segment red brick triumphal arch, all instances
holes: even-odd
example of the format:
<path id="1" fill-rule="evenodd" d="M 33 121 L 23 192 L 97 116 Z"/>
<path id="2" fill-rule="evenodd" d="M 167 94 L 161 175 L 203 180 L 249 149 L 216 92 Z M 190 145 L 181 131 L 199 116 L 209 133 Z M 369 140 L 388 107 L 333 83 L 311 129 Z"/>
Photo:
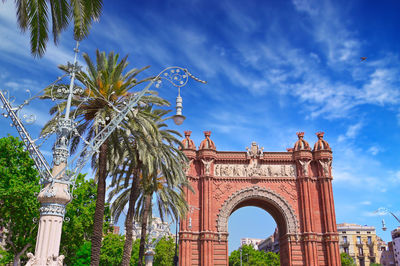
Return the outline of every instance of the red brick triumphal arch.
<path id="1" fill-rule="evenodd" d="M 238 152 L 217 151 L 214 143 L 210 138 L 211 132 L 205 132 L 205 137 L 198 150 L 190 137 L 191 131 L 186 131 L 182 149 L 190 160 L 185 171 L 195 192 L 187 191 L 187 198 L 190 208 L 188 215 L 180 224 L 180 240 L 179 262 L 181 266 L 194 265 L 228 265 L 228 220 L 230 215 L 239 208 L 247 206 L 257 206 L 268 212 L 275 220 L 278 226 L 279 234 L 281 265 L 340 265 L 338 239 L 331 181 L 332 177 L 331 172 L 332 152 L 328 144 L 323 138 L 323 132 L 317 133 L 318 138 L 312 151 L 307 141 L 303 140 L 304 132 L 297 133 L 298 139 L 293 148 L 287 149 L 287 152 L 264 152 L 254 141 L 246 151 Z"/>

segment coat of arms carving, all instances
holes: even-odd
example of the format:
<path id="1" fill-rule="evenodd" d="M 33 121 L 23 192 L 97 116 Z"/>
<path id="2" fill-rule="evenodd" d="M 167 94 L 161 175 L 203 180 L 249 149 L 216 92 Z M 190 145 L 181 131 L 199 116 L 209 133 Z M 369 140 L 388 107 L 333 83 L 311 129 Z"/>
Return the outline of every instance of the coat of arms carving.
<path id="1" fill-rule="evenodd" d="M 253 141 L 250 148 L 248 147 L 246 147 L 247 153 L 247 158 L 263 158 L 263 147 L 260 149 L 259 145 L 254 141 Z"/>

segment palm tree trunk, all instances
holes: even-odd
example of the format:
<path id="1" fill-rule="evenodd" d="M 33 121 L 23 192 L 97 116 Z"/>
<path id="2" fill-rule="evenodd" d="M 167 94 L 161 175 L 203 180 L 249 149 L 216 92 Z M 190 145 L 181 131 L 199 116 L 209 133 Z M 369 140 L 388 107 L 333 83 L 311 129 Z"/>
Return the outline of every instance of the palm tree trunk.
<path id="1" fill-rule="evenodd" d="M 139 191 L 140 177 L 139 179 L 140 170 L 136 170 L 134 175 L 130 193 L 129 204 L 127 216 L 125 222 L 125 237 L 126 237 L 124 245 L 123 254 L 121 265 L 124 266 L 129 266 L 130 264 L 131 255 L 132 251 L 133 233 L 133 222 L 135 204 L 137 199 L 139 195 L 140 189 Z M 138 169 L 140 168 L 139 166 Z"/>
<path id="2" fill-rule="evenodd" d="M 98 266 L 100 261 L 100 253 L 101 245 L 103 234 L 103 230 L 104 210 L 105 202 L 106 182 L 105 182 L 107 175 L 107 152 L 108 142 L 107 140 L 100 146 L 99 159 L 98 181 L 97 194 L 96 207 L 94 215 L 93 233 L 91 241 L 92 244 L 91 249 L 91 266 Z"/>
<path id="3" fill-rule="evenodd" d="M 145 251 L 145 246 L 147 230 L 148 220 L 150 212 L 152 195 L 151 194 L 145 196 L 145 200 L 144 205 L 145 203 L 144 210 L 142 220 L 142 227 L 140 245 L 139 254 L 139 258 L 138 265 L 141 266 L 143 265 L 143 259 Z M 151 239 L 148 240 L 151 241 Z"/>

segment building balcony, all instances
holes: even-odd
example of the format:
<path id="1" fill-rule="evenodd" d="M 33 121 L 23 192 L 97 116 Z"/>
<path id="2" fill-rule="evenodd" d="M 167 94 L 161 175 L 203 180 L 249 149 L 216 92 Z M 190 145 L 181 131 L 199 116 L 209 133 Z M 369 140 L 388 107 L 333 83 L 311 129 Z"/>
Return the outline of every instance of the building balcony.
<path id="1" fill-rule="evenodd" d="M 371 258 L 375 258 L 376 256 L 376 254 L 374 253 L 370 253 L 368 257 Z"/>
<path id="2" fill-rule="evenodd" d="M 363 247 L 363 243 L 361 243 L 357 242 L 356 245 L 358 247 Z"/>
<path id="3" fill-rule="evenodd" d="M 347 241 L 345 242 L 340 242 L 339 245 L 343 247 L 349 247 L 350 243 Z"/>
<path id="4" fill-rule="evenodd" d="M 366 242 L 366 245 L 369 247 L 373 247 L 374 246 L 374 242 L 372 241 L 368 242 Z"/>

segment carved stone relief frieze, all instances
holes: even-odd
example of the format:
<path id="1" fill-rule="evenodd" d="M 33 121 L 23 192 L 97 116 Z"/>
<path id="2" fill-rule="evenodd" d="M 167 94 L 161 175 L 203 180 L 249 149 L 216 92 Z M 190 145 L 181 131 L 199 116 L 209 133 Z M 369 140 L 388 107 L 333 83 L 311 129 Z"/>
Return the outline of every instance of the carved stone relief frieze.
<path id="1" fill-rule="evenodd" d="M 284 164 L 280 165 L 270 164 L 256 164 L 254 159 L 248 165 L 242 164 L 215 164 L 215 173 L 214 171 L 215 176 L 224 177 L 296 177 L 296 169 L 294 164 Z"/>

